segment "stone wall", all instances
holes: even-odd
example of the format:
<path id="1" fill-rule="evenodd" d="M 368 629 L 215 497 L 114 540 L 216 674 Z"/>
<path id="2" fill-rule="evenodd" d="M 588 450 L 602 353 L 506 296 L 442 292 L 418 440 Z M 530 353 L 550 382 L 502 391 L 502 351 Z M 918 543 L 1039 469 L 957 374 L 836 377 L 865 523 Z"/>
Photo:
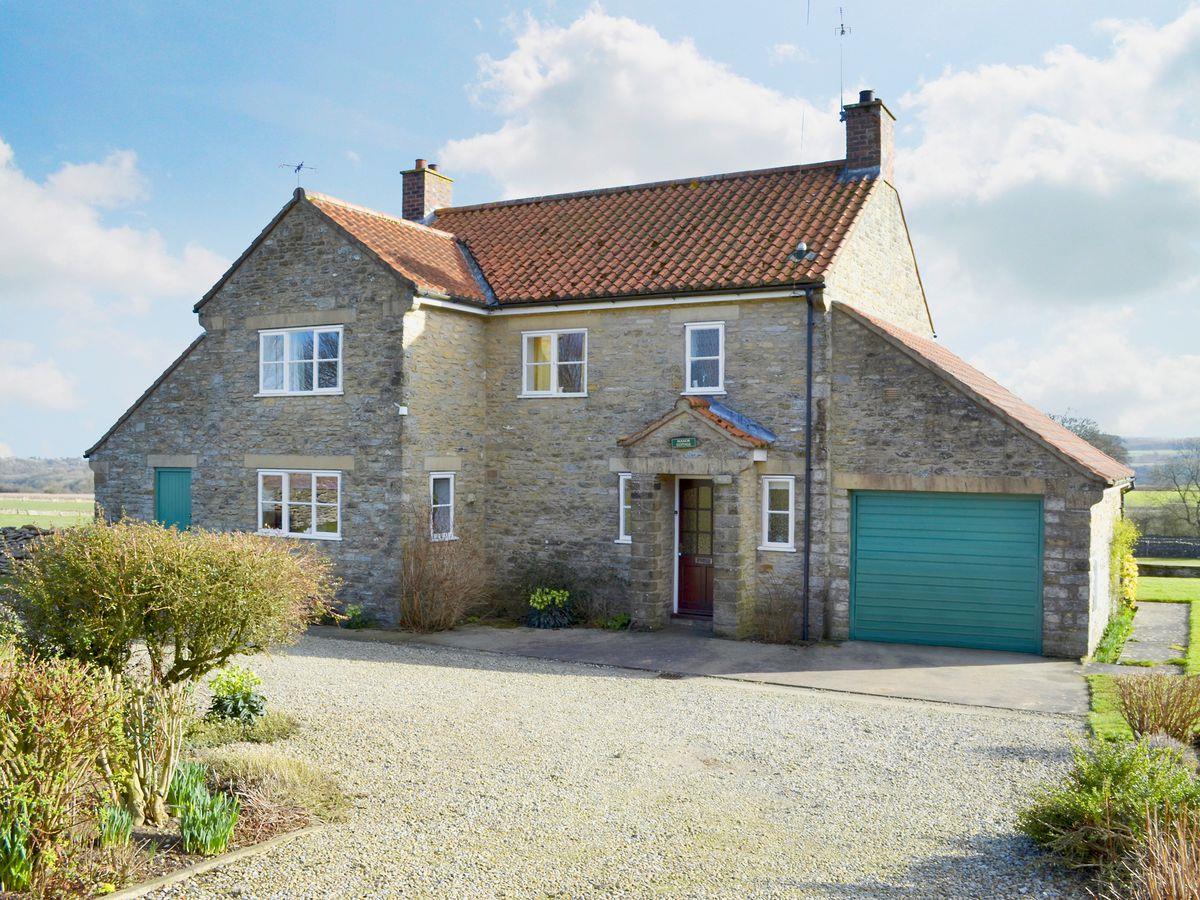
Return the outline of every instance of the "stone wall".
<path id="1" fill-rule="evenodd" d="M 832 505 L 833 523 L 828 537 L 830 558 L 829 637 L 846 638 L 849 631 L 849 508 L 854 476 L 896 477 L 895 489 L 917 489 L 922 483 L 934 490 L 1033 493 L 1044 494 L 1043 645 L 1046 656 L 1081 657 L 1090 652 L 1107 619 L 1101 599 L 1093 597 L 1090 574 L 1093 526 L 1103 531 L 1101 520 L 1111 514 L 1112 496 L 1102 483 L 1087 476 L 852 319 L 835 309 L 833 316 L 833 396 L 831 404 L 830 460 L 833 473 Z"/>
<path id="2" fill-rule="evenodd" d="M 393 595 L 400 531 L 396 502 L 402 487 L 400 456 L 403 422 L 394 406 L 402 397 L 402 324 L 411 297 L 395 276 L 366 252 L 350 242 L 304 200 L 291 210 L 200 312 L 205 338 L 93 455 L 97 500 L 109 517 L 153 518 L 155 464 L 192 464 L 192 522 L 199 527 L 255 531 L 257 524 L 257 469 L 268 459 L 292 468 L 328 468 L 342 471 L 342 541 L 310 541 L 333 558 L 345 582 L 342 596 L 388 616 Z M 263 328 L 343 323 L 343 395 L 258 397 L 258 330 Z"/>
<path id="3" fill-rule="evenodd" d="M 1091 550 L 1089 559 L 1090 577 L 1090 616 L 1088 634 L 1089 653 L 1098 643 L 1119 599 L 1112 594 L 1111 575 L 1111 547 L 1115 525 L 1122 514 L 1123 504 L 1123 488 L 1113 486 L 1104 492 L 1103 499 L 1092 508 L 1090 536 Z"/>
<path id="4" fill-rule="evenodd" d="M 934 332 L 898 195 L 894 187 L 882 180 L 878 180 L 826 276 L 826 297 L 888 320 L 918 334 L 929 335 Z"/>
<path id="5" fill-rule="evenodd" d="M 12 571 L 12 563 L 16 560 L 28 558 L 28 550 L 30 546 L 44 535 L 51 533 L 51 530 L 41 528 L 31 525 L 24 526 L 0 528 L 0 577 L 10 575 Z"/>

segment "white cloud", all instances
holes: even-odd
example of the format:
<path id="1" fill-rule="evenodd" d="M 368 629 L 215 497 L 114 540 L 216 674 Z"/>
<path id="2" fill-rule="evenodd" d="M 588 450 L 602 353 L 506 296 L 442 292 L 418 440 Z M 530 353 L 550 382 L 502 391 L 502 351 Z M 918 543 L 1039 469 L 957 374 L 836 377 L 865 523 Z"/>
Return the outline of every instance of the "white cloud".
<path id="1" fill-rule="evenodd" d="M 157 230 L 105 224 L 100 212 L 128 204 L 146 195 L 133 152 L 117 151 L 100 163 L 66 164 L 39 184 L 25 175 L 16 165 L 12 148 L 0 139 L 0 256 L 0 304 L 43 305 L 70 312 L 106 307 L 142 309 L 155 300 L 196 296 L 218 277 L 224 266 L 220 258 L 204 248 L 190 243 L 178 254 L 172 253 Z"/>
<path id="2" fill-rule="evenodd" d="M 761 167 L 841 156 L 843 141 L 835 103 L 821 110 L 804 98 L 786 96 L 743 77 L 701 54 L 690 40 L 669 41 L 653 28 L 594 8 L 564 28 L 526 17 L 512 53 L 502 58 L 481 57 L 477 99 L 504 119 L 499 129 L 448 143 L 439 153 L 446 171 L 483 171 L 498 181 L 506 197 Z"/>
<path id="3" fill-rule="evenodd" d="M 64 411 L 77 408 L 79 404 L 75 379 L 62 371 L 55 360 L 38 352 L 38 348 L 30 342 L 6 340 L 0 340 L 0 406 L 24 407 L 34 410 Z"/>
<path id="4" fill-rule="evenodd" d="M 350 163 L 356 167 L 360 166 L 361 162 L 361 155 L 354 150 L 348 149 L 345 152 L 345 157 Z"/>
<path id="5" fill-rule="evenodd" d="M 800 62 L 811 62 L 812 58 L 807 50 L 791 43 L 777 43 L 770 48 L 770 58 L 773 63 Z"/>

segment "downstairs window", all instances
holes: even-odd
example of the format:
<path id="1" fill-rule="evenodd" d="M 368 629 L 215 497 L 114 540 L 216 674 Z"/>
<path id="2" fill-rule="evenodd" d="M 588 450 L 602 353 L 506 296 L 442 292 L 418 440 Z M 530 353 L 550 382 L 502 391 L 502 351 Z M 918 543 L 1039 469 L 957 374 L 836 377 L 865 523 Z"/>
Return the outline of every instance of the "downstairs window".
<path id="1" fill-rule="evenodd" d="M 340 472 L 260 470 L 258 474 L 258 531 L 262 534 L 312 539 L 340 540 Z"/>

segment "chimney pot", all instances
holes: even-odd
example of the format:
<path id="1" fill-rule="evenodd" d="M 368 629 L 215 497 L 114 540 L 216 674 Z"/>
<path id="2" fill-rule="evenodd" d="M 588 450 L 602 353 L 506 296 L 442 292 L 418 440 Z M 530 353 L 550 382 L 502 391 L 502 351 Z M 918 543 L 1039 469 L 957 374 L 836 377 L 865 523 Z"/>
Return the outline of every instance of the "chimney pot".
<path id="1" fill-rule="evenodd" d="M 422 169 L 426 168 L 427 163 L 425 159 L 417 158 L 415 162 L 414 168 L 418 169 Z"/>
<path id="2" fill-rule="evenodd" d="M 874 91 L 869 89 L 859 91 L 859 103 L 869 103 L 874 101 Z"/>
<path id="3" fill-rule="evenodd" d="M 436 164 L 432 163 L 428 164 L 428 169 L 432 171 L 437 172 L 438 170 L 438 165 Z"/>

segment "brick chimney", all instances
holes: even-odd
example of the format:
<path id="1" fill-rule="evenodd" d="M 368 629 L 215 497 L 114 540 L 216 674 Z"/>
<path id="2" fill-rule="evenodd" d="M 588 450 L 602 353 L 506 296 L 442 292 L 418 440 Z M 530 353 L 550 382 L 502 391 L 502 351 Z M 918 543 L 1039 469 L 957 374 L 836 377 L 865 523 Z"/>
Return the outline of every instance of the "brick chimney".
<path id="1" fill-rule="evenodd" d="M 439 172 L 437 165 L 427 164 L 426 160 L 417 158 L 412 169 L 402 171 L 402 214 L 405 219 L 422 222 L 434 210 L 452 205 L 452 180 Z"/>
<path id="2" fill-rule="evenodd" d="M 894 169 L 894 126 L 895 118 L 882 101 L 875 98 L 872 90 L 859 91 L 859 99 L 857 103 L 844 106 L 842 115 L 846 128 L 846 155 L 847 169 L 849 173 L 878 174 L 889 183 L 893 181 Z"/>

